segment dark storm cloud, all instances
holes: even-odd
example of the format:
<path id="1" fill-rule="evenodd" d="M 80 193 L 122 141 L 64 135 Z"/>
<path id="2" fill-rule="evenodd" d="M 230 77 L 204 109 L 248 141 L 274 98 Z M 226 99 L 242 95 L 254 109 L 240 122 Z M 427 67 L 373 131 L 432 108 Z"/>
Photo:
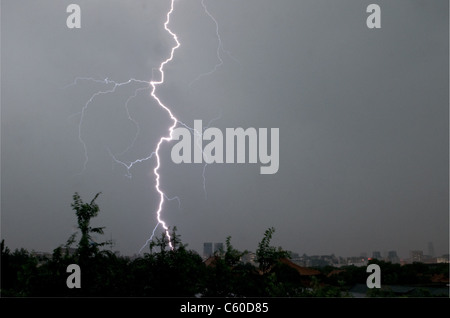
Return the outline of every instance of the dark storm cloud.
<path id="1" fill-rule="evenodd" d="M 220 128 L 249 127 L 280 128 L 280 169 L 276 175 L 259 175 L 259 165 L 216 164 L 206 167 L 207 200 L 203 191 L 202 165 L 174 165 L 170 159 L 170 146 L 163 150 L 162 185 L 169 195 L 181 198 L 181 209 L 175 201 L 168 202 L 164 215 L 169 224 L 177 226 L 184 240 L 193 248 L 200 250 L 203 241 L 223 241 L 229 234 L 237 248 L 255 249 L 266 227 L 276 227 L 275 243 L 299 253 L 318 254 L 357 255 L 361 252 L 396 250 L 405 258 L 410 249 L 422 249 L 432 240 L 438 253 L 448 252 L 448 3 L 444 1 L 377 1 L 382 9 L 382 29 L 370 31 L 365 25 L 367 1 L 205 1 L 219 23 L 223 46 L 231 53 L 220 52 L 224 63 L 214 74 L 191 83 L 200 74 L 210 71 L 218 61 L 216 54 L 217 42 L 214 23 L 204 12 L 199 1 L 180 1 L 176 3 L 170 26 L 178 35 L 182 45 L 166 69 L 166 84 L 158 88 L 158 94 L 183 122 L 192 125 L 195 118 L 207 122 L 221 114 L 213 126 Z M 157 201 L 152 174 L 154 161 L 148 161 L 131 169 L 132 178 L 127 178 L 125 169 L 111 160 L 107 148 L 117 153 L 126 149 L 134 137 L 135 127 L 126 115 L 124 104 L 139 85 L 124 86 L 114 94 L 98 97 L 90 106 L 81 132 L 88 148 L 89 163 L 83 172 L 84 152 L 78 138 L 78 113 L 93 94 L 106 86 L 87 82 L 64 88 L 79 76 L 125 81 L 131 78 L 149 80 L 162 59 L 166 58 L 173 41 L 162 27 L 169 1 L 76 1 L 82 7 L 82 29 L 70 30 L 65 27 L 65 7 L 72 2 L 38 1 L 2 1 L 2 117 L 2 189 L 2 236 L 9 246 L 49 251 L 66 240 L 75 225 L 75 217 L 70 209 L 71 195 L 77 190 L 86 201 L 99 191 L 100 216 L 96 222 L 107 227 L 107 234 L 117 241 L 116 248 L 126 254 L 136 253 L 154 228 Z M 136 145 L 121 159 L 130 160 L 149 155 L 170 120 L 144 90 L 128 106 L 141 129 Z"/>

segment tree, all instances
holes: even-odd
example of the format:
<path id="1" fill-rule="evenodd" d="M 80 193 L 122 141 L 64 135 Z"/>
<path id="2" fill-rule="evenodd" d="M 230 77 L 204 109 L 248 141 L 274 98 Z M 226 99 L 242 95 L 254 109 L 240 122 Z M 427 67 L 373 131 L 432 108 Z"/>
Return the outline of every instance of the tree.
<path id="1" fill-rule="evenodd" d="M 76 251 L 74 255 L 69 255 L 68 249 L 73 244 L 78 233 L 71 234 L 65 246 L 66 250 L 65 256 L 61 255 L 61 250 L 54 250 L 53 260 L 47 264 L 51 267 L 48 269 L 50 274 L 61 275 L 62 269 L 64 277 L 67 277 L 66 268 L 68 264 L 77 264 L 81 269 L 82 289 L 68 289 L 63 293 L 72 297 L 83 296 L 96 296 L 109 295 L 117 289 L 115 281 L 117 277 L 113 273 L 116 268 L 120 268 L 121 265 L 114 265 L 115 261 L 114 254 L 110 251 L 106 250 L 100 251 L 100 247 L 107 245 L 112 245 L 112 241 L 96 242 L 93 237 L 94 234 L 104 234 L 104 227 L 92 227 L 91 222 L 92 218 L 96 217 L 100 211 L 99 207 L 95 201 L 101 193 L 97 193 L 89 203 L 84 203 L 79 194 L 75 192 L 71 206 L 76 215 L 79 231 L 81 235 L 80 239 L 76 247 Z"/>
<path id="2" fill-rule="evenodd" d="M 229 266 L 233 267 L 239 264 L 241 257 L 247 253 L 249 252 L 247 251 L 241 252 L 233 247 L 231 244 L 231 236 L 226 237 L 226 250 L 224 256 L 225 263 Z"/>
<path id="3" fill-rule="evenodd" d="M 128 286 L 132 296 L 139 296 L 152 297 L 156 296 L 187 297 L 193 297 L 202 291 L 201 279 L 205 274 L 205 267 L 199 254 L 193 251 L 187 250 L 187 245 L 182 243 L 180 236 L 176 232 L 175 226 L 170 233 L 172 249 L 168 249 L 169 240 L 165 231 L 158 237 L 154 237 L 149 245 L 151 253 L 145 254 L 143 258 L 139 258 L 130 263 L 131 275 Z"/>
<path id="4" fill-rule="evenodd" d="M 154 247 L 159 247 L 161 255 L 165 253 L 167 248 L 169 245 L 169 238 L 167 235 L 167 231 L 166 233 L 165 231 L 161 233 L 161 238 L 155 237 L 152 240 L 149 244 L 150 252 L 152 255 Z M 180 237 L 181 236 L 176 233 L 178 227 L 174 226 L 170 235 L 170 241 L 173 250 L 177 250 L 181 248 L 186 248 L 187 244 L 182 244 Z"/>
<path id="5" fill-rule="evenodd" d="M 81 233 L 81 238 L 78 244 L 77 254 L 83 259 L 90 257 L 97 254 L 99 250 L 99 247 L 112 244 L 111 240 L 100 243 L 94 242 L 91 235 L 94 233 L 99 234 L 104 234 L 104 227 L 91 227 L 90 222 L 92 218 L 97 216 L 99 212 L 99 206 L 94 202 L 102 192 L 98 192 L 90 203 L 84 203 L 81 199 L 80 195 L 76 192 L 73 196 L 74 201 L 71 205 L 77 216 L 78 227 Z M 66 247 L 70 247 L 74 243 L 77 233 L 74 233 L 67 241 Z"/>
<path id="6" fill-rule="evenodd" d="M 16 297 L 29 296 L 37 270 L 37 264 L 38 260 L 30 253 L 26 250 L 22 248 L 11 252 L 8 247 L 6 247 L 2 239 L 1 248 L 1 285 L 0 290 L 2 296 L 11 296 Z"/>
<path id="7" fill-rule="evenodd" d="M 273 246 L 270 246 L 270 242 L 275 231 L 276 230 L 272 227 L 265 231 L 264 236 L 260 243 L 258 244 L 258 248 L 256 251 L 256 260 L 259 264 L 259 269 L 264 273 L 269 272 L 273 266 L 277 263 L 279 259 L 289 257 L 290 253 L 287 251 L 285 251 L 280 247 L 277 248 Z"/>

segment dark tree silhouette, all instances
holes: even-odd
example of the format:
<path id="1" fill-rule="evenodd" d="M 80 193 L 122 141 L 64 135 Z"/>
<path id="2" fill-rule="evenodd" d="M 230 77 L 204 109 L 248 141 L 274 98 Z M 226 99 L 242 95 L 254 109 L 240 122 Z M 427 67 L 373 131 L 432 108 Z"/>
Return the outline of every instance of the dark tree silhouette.
<path id="1" fill-rule="evenodd" d="M 99 206 L 94 202 L 102 192 L 98 192 L 90 203 L 84 203 L 78 193 L 73 194 L 73 202 L 71 205 L 76 214 L 79 229 L 81 233 L 81 237 L 77 248 L 77 253 L 82 260 L 95 255 L 99 252 L 99 247 L 112 244 L 111 240 L 99 243 L 95 242 L 92 237 L 92 233 L 104 235 L 104 227 L 91 227 L 90 225 L 91 219 L 97 216 L 99 212 Z M 75 241 L 77 233 L 74 233 L 68 240 L 65 247 L 70 247 Z"/>
<path id="2" fill-rule="evenodd" d="M 276 230 L 272 227 L 265 231 L 264 236 L 260 243 L 258 244 L 258 248 L 256 251 L 256 259 L 259 264 L 259 269 L 264 273 L 269 272 L 272 267 L 277 263 L 279 259 L 289 257 L 290 253 L 287 251 L 285 251 L 280 247 L 277 248 L 273 246 L 270 246 L 270 242 L 275 231 Z"/>

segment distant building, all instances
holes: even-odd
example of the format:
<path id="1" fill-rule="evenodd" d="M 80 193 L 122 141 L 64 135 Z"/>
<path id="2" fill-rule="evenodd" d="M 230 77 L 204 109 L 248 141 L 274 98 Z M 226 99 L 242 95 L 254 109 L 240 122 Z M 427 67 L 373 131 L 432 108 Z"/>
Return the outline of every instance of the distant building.
<path id="1" fill-rule="evenodd" d="M 395 251 L 389 251 L 388 254 L 387 258 L 389 262 L 394 263 L 399 263 L 400 261 L 399 257 L 397 256 L 397 252 Z"/>
<path id="2" fill-rule="evenodd" d="M 249 263 L 254 266 L 258 266 L 258 263 L 256 261 L 256 254 L 252 252 L 248 252 L 241 256 L 241 257 L 240 261 L 244 263 Z"/>
<path id="3" fill-rule="evenodd" d="M 445 254 L 440 257 L 437 257 L 436 259 L 438 264 L 439 263 L 449 263 L 450 261 L 450 259 L 449 254 Z"/>
<path id="4" fill-rule="evenodd" d="M 412 263 L 417 262 L 423 262 L 424 258 L 423 251 L 419 250 L 412 250 L 414 251 L 410 251 L 410 259 Z"/>
<path id="5" fill-rule="evenodd" d="M 315 255 L 309 256 L 305 254 L 301 255 L 297 254 L 293 258 L 291 253 L 290 261 L 300 266 L 305 267 L 315 267 L 334 266 L 345 265 L 348 263 L 341 257 L 337 257 L 333 254 L 329 255 Z"/>
<path id="6" fill-rule="evenodd" d="M 219 242 L 219 243 L 208 242 L 204 242 L 203 245 L 203 256 L 204 258 L 208 258 L 221 251 L 224 251 L 224 244 Z"/>
<path id="7" fill-rule="evenodd" d="M 205 242 L 203 245 L 203 255 L 206 259 L 207 258 L 213 255 L 213 246 L 212 242 Z"/>
<path id="8" fill-rule="evenodd" d="M 367 266 L 367 259 L 360 257 L 347 257 L 347 265 L 352 265 L 358 267 Z"/>
<path id="9" fill-rule="evenodd" d="M 382 257 L 380 252 L 378 251 L 374 251 L 372 254 L 372 259 L 382 260 Z"/>
<path id="10" fill-rule="evenodd" d="M 50 259 L 52 258 L 52 254 L 47 252 L 42 252 L 34 251 L 34 249 L 31 253 L 31 255 L 39 259 Z"/>

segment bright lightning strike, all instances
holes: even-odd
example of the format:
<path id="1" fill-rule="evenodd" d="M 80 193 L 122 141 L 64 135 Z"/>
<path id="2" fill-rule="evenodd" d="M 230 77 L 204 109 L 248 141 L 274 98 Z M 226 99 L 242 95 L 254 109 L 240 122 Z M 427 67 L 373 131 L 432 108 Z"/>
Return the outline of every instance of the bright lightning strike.
<path id="1" fill-rule="evenodd" d="M 79 113 L 80 119 L 78 126 L 78 138 L 84 149 L 84 156 L 83 171 L 85 171 L 89 159 L 88 154 L 87 146 L 82 136 L 82 129 L 84 118 L 89 107 L 95 99 L 103 95 L 114 93 L 121 87 L 131 84 L 145 84 L 145 86 L 137 88 L 131 96 L 125 101 L 125 109 L 129 120 L 133 123 L 136 128 L 135 135 L 130 145 L 123 151 L 114 155 L 108 147 L 107 150 L 113 161 L 125 167 L 127 171 L 127 176 L 131 177 L 130 169 L 136 164 L 155 158 L 156 160 L 156 165 L 153 171 L 155 178 L 155 189 L 159 196 L 159 201 L 156 213 L 157 223 L 152 232 L 151 236 L 140 249 L 139 253 L 151 242 L 158 227 L 162 227 L 168 241 L 169 248 L 173 249 L 169 229 L 162 217 L 163 208 L 166 201 L 177 200 L 180 208 L 181 203 L 178 197 L 169 198 L 160 187 L 160 181 L 161 177 L 159 170 L 161 166 L 160 155 L 160 151 L 164 142 L 169 142 L 173 140 L 173 132 L 177 125 L 179 124 L 191 130 L 197 137 L 197 141 L 202 138 L 203 131 L 197 131 L 177 119 L 167 105 L 162 102 L 156 93 L 157 86 L 164 84 L 165 76 L 164 70 L 165 66 L 173 60 L 175 52 L 181 45 L 176 34 L 169 28 L 170 18 L 174 10 L 174 4 L 175 0 L 171 0 L 169 9 L 166 15 L 166 20 L 164 24 L 164 29 L 168 32 L 175 42 L 175 45 L 171 48 L 170 53 L 168 58 L 162 61 L 158 68 L 160 79 L 149 81 L 139 80 L 132 78 L 127 81 L 119 83 L 108 79 L 100 80 L 87 77 L 82 77 L 76 78 L 74 82 L 66 87 L 76 85 L 79 81 L 83 80 L 105 85 L 110 87 L 99 91 L 93 94 L 83 107 Z M 172 120 L 172 124 L 168 129 L 168 135 L 161 137 L 158 142 L 154 151 L 144 158 L 138 159 L 132 162 L 127 162 L 120 161 L 117 157 L 129 151 L 134 145 L 140 132 L 140 128 L 138 123 L 131 115 L 129 109 L 129 103 L 133 98 L 137 97 L 138 92 L 151 89 L 150 96 L 157 102 L 160 107 L 166 111 Z M 201 4 L 205 12 L 215 24 L 216 35 L 218 40 L 217 53 L 218 62 L 210 72 L 200 74 L 190 85 L 205 76 L 213 74 L 224 62 L 221 53 L 227 53 L 231 58 L 235 60 L 228 51 L 224 50 L 221 38 L 219 32 L 219 25 L 217 21 L 214 17 L 208 10 L 205 4 L 205 0 L 201 0 Z M 207 165 L 206 163 L 203 168 L 203 188 L 205 195 L 205 199 L 207 198 L 205 173 Z M 220 115 L 219 117 L 212 119 L 205 129 L 209 127 L 213 121 L 220 119 Z"/>
<path id="2" fill-rule="evenodd" d="M 175 50 L 181 45 L 176 34 L 169 28 L 171 14 L 173 13 L 175 0 L 171 0 L 170 4 L 170 8 L 166 15 L 166 20 L 164 24 L 165 30 L 169 33 L 176 43 L 171 49 L 169 57 L 160 64 L 158 69 L 160 77 L 160 80 L 145 81 L 141 80 L 131 79 L 125 82 L 119 83 L 111 81 L 107 78 L 103 81 L 85 77 L 76 78 L 75 82 L 65 87 L 76 85 L 79 80 L 85 80 L 108 85 L 113 84 L 111 88 L 100 91 L 92 95 L 90 99 L 84 105 L 80 113 L 80 119 L 78 127 L 78 138 L 84 149 L 84 158 L 83 171 L 85 171 L 88 161 L 88 152 L 86 143 L 82 137 L 82 128 L 85 115 L 88 108 L 93 101 L 100 96 L 116 92 L 119 87 L 133 83 L 147 84 L 147 87 L 136 89 L 134 95 L 129 97 L 125 104 L 127 114 L 129 119 L 135 124 L 136 130 L 136 134 L 131 145 L 122 153 L 127 152 L 134 144 L 139 133 L 139 125 L 131 116 L 128 108 L 128 104 L 131 99 L 137 96 L 138 91 L 151 88 L 150 94 L 160 107 L 164 109 L 169 115 L 172 121 L 172 125 L 168 129 L 169 134 L 160 138 L 155 150 L 146 158 L 138 159 L 130 163 L 125 163 L 117 159 L 108 148 L 107 149 L 110 155 L 116 163 L 123 165 L 128 170 L 128 176 L 130 176 L 129 170 L 136 164 L 150 159 L 156 157 L 156 165 L 153 171 L 155 178 L 155 188 L 159 196 L 159 202 L 156 214 L 158 222 L 153 231 L 151 236 L 146 242 L 140 251 L 152 240 L 158 226 L 162 226 L 168 241 L 169 248 L 173 249 L 169 229 L 162 217 L 162 211 L 166 199 L 169 201 L 175 199 L 180 203 L 178 197 L 169 199 L 160 187 L 160 177 L 159 170 L 161 166 L 160 155 L 160 150 L 163 143 L 173 141 L 172 133 L 178 123 L 178 119 L 174 115 L 170 109 L 164 104 L 156 94 L 157 86 L 163 84 L 165 79 L 164 67 L 173 60 Z"/>
<path id="3" fill-rule="evenodd" d="M 157 163 L 153 171 L 156 178 L 155 190 L 159 193 L 160 199 L 157 211 L 156 213 L 158 222 L 164 229 L 168 242 L 170 248 L 173 249 L 169 230 L 165 222 L 162 220 L 161 215 L 166 195 L 164 193 L 160 188 L 160 178 L 159 169 L 161 165 L 159 152 L 162 144 L 165 142 L 170 142 L 173 138 L 172 134 L 178 122 L 178 120 L 167 106 L 163 104 L 156 94 L 156 86 L 164 83 L 165 74 L 164 73 L 164 68 L 166 64 L 173 60 L 175 50 L 181 45 L 176 34 L 172 32 L 168 26 L 170 22 L 170 17 L 174 9 L 174 0 L 171 0 L 171 4 L 170 9 L 166 16 L 167 18 L 164 24 L 165 29 L 172 37 L 177 44 L 171 49 L 170 56 L 160 64 L 159 70 L 161 77 L 159 81 L 151 81 L 150 84 L 152 87 L 151 95 L 164 110 L 166 110 L 173 122 L 172 126 L 169 127 L 169 137 L 161 137 L 158 143 L 155 151 L 154 151 Z M 152 236 L 149 240 L 153 238 L 154 231 Z"/>
<path id="4" fill-rule="evenodd" d="M 162 226 L 165 232 L 170 248 L 173 249 L 170 234 L 167 226 L 161 217 L 164 201 L 167 197 L 160 188 L 160 178 L 159 169 L 161 165 L 160 160 L 159 151 L 163 142 L 169 142 L 173 140 L 173 131 L 179 122 L 180 123 L 187 127 L 175 117 L 169 108 L 163 104 L 156 94 L 156 86 L 164 83 L 164 66 L 168 63 L 173 60 L 175 50 L 181 46 L 177 36 L 168 26 L 170 22 L 170 17 L 174 9 L 174 0 L 171 0 L 171 6 L 167 16 L 166 22 L 164 24 L 164 28 L 172 37 L 175 40 L 176 44 L 171 50 L 170 56 L 160 64 L 159 70 L 161 77 L 160 81 L 151 81 L 150 84 L 152 88 L 151 96 L 158 102 L 159 106 L 166 110 L 173 122 L 172 126 L 169 127 L 169 137 L 161 137 L 153 154 L 156 156 L 157 166 L 153 169 L 156 179 L 156 183 L 155 187 L 160 196 L 160 200 L 157 212 L 156 211 L 158 223 L 154 229 L 151 237 L 146 242 L 139 252 L 151 241 L 154 235 L 156 228 L 160 225 Z M 219 63 L 215 65 L 214 69 L 207 73 L 199 75 L 194 82 L 203 76 L 210 75 L 216 71 L 223 63 L 223 60 L 220 54 L 221 50 L 227 53 L 231 56 L 228 52 L 224 50 L 221 38 L 219 32 L 219 26 L 217 21 L 214 17 L 208 10 L 204 2 L 206 0 L 202 0 L 201 3 L 206 14 L 212 19 L 216 26 L 216 35 L 218 39 L 217 56 L 219 60 Z M 207 164 L 205 164 L 202 175 L 203 177 L 203 187 L 206 199 L 206 183 L 205 172 Z M 194 132 L 198 135 L 202 136 L 203 132 Z"/>

